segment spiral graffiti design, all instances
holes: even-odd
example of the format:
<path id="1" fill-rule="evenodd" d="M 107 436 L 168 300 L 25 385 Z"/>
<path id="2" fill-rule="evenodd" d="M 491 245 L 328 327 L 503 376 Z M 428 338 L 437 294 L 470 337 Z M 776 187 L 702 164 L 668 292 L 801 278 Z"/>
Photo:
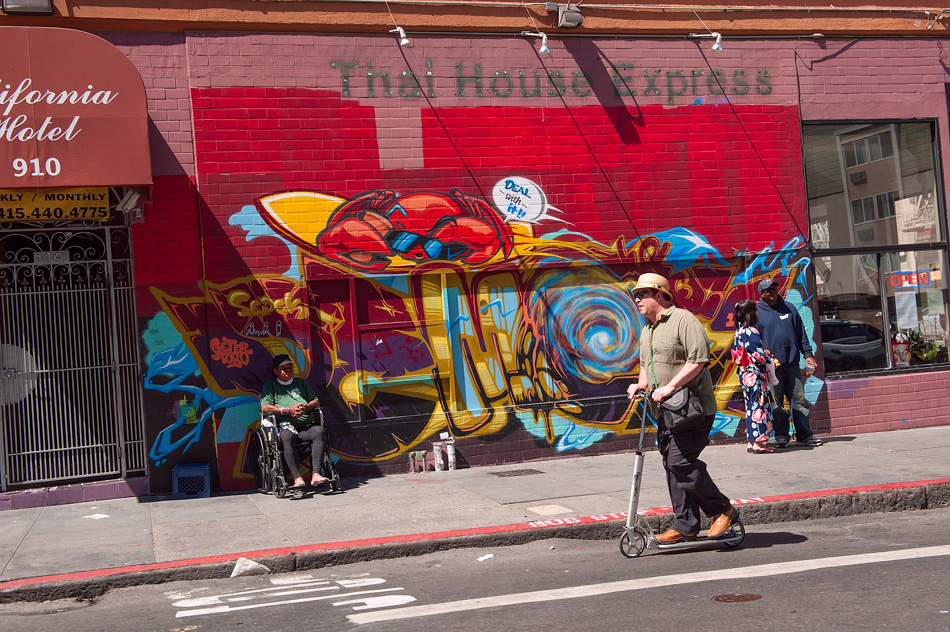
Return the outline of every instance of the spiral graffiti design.
<path id="1" fill-rule="evenodd" d="M 532 302 L 532 316 L 549 362 L 563 375 L 573 377 L 588 383 L 603 384 L 620 375 L 631 374 L 638 362 L 638 340 L 643 321 L 630 294 L 617 279 L 602 270 L 582 272 L 562 272 L 542 276 L 540 287 L 534 294 Z"/>

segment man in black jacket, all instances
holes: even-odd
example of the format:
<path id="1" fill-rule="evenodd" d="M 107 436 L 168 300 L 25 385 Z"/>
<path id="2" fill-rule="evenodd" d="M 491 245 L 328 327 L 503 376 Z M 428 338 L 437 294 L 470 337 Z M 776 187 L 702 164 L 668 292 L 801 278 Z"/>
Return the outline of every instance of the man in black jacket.
<path id="1" fill-rule="evenodd" d="M 769 387 L 776 405 L 773 424 L 777 448 L 787 448 L 790 440 L 789 425 L 789 413 L 784 407 L 787 398 L 794 425 L 797 444 L 810 447 L 822 446 L 821 440 L 815 437 L 808 421 L 808 411 L 804 406 L 804 389 L 799 365 L 800 355 L 804 355 L 808 373 L 814 372 L 816 365 L 812 349 L 797 309 L 785 302 L 778 292 L 778 283 L 771 279 L 765 279 L 758 284 L 761 299 L 757 305 L 758 327 L 764 346 L 770 351 L 779 363 L 776 367 L 777 385 Z"/>

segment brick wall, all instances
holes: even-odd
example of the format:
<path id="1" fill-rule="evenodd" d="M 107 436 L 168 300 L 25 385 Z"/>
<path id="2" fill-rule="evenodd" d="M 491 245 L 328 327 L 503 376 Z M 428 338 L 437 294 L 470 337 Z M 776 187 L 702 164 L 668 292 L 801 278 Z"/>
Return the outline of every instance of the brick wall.
<path id="1" fill-rule="evenodd" d="M 603 266 L 616 284 L 651 268 L 673 276 L 678 298 L 700 315 L 722 352 L 730 341 L 729 309 L 761 275 L 777 275 L 808 300 L 807 220 L 801 156 L 800 122 L 860 118 L 935 118 L 943 147 L 948 147 L 942 52 L 935 43 L 911 41 L 733 41 L 715 56 L 704 41 L 551 39 L 552 55 L 536 55 L 536 42 L 517 38 L 413 37 L 413 47 L 400 49 L 390 37 L 221 33 L 177 37 L 157 35 L 109 36 L 137 64 L 145 81 L 153 127 L 154 201 L 146 224 L 135 227 L 136 266 L 142 320 L 160 316 L 154 295 L 165 292 L 205 314 L 189 327 L 167 315 L 198 357 L 199 372 L 187 380 L 203 393 L 198 403 L 215 409 L 205 435 L 214 433 L 223 485 L 247 485 L 234 463 L 243 454 L 242 431 L 252 420 L 234 412 L 256 393 L 266 359 L 290 345 L 319 382 L 344 444 L 344 470 L 403 470 L 405 444 L 420 445 L 445 425 L 447 398 L 469 391 L 462 373 L 476 370 L 491 337 L 460 337 L 453 356 L 441 361 L 438 323 L 407 315 L 401 335 L 425 337 L 432 362 L 450 388 L 421 381 L 386 395 L 385 372 L 365 370 L 370 335 L 388 328 L 356 320 L 358 300 L 347 314 L 335 311 L 341 287 L 376 295 L 370 308 L 422 313 L 429 298 L 412 292 L 449 272 L 468 288 L 492 266 L 515 279 L 512 296 L 532 296 L 536 265 Z M 412 279 L 404 293 L 321 252 L 316 243 L 337 203 L 311 201 L 285 215 L 269 215 L 262 200 L 296 190 L 346 201 L 370 191 L 434 192 L 456 201 L 453 190 L 491 202 L 496 184 L 514 175 L 537 183 L 553 210 L 526 229 L 504 222 L 519 256 L 537 252 L 530 265 L 500 256 L 467 269 L 438 262 L 388 261 L 386 271 Z M 819 433 L 844 433 L 947 421 L 929 416 L 926 402 L 945 393 L 940 372 L 828 382 L 812 417 Z M 572 432 L 566 421 L 550 422 L 546 434 L 525 421 L 518 401 L 495 399 L 496 420 L 458 441 L 471 463 L 516 461 L 571 453 L 631 448 L 632 435 L 598 421 L 594 440 L 566 452 L 554 444 Z M 300 283 L 310 315 L 303 320 L 271 320 L 267 337 L 261 337 L 267 309 L 280 310 L 285 283 Z M 248 340 L 249 364 L 227 368 L 212 357 L 209 339 Z M 360 407 L 347 404 L 352 380 L 379 381 L 384 404 L 365 404 L 362 423 L 355 422 Z M 169 426 L 169 407 L 153 392 L 148 420 L 150 442 Z M 724 359 L 718 369 L 723 402 L 737 389 L 732 369 Z M 477 324 L 478 296 L 463 293 L 458 306 Z M 349 243 L 369 243 L 376 233 L 363 223 L 348 234 Z M 917 397 L 898 401 L 881 391 L 912 385 Z M 152 475 L 156 481 L 185 453 L 173 451 Z M 616 380 L 600 387 L 605 398 L 624 386 Z M 402 418 L 407 399 L 426 403 Z M 700 256 L 684 246 L 693 237 L 705 249 Z M 460 349 L 472 350 L 472 365 L 458 361 Z M 725 433 L 741 437 L 738 419 Z"/>

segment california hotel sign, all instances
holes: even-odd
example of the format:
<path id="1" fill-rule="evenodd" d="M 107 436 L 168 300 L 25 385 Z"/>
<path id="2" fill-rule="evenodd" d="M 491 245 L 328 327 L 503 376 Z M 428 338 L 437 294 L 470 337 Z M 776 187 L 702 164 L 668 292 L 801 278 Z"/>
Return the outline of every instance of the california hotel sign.
<path id="1" fill-rule="evenodd" d="M 1 27 L 0 32 L 0 189 L 20 189 L 138 185 L 151 185 L 151 175 L 145 90 L 138 72 L 125 55 L 105 40 L 87 33 L 66 29 L 30 27 Z"/>

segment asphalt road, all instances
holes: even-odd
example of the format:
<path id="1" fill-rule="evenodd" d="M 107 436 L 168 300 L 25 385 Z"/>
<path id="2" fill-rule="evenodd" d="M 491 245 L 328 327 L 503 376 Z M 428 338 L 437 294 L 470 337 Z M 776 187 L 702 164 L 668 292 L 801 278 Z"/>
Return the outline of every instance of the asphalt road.
<path id="1" fill-rule="evenodd" d="M 658 554 L 651 551 L 636 559 L 622 558 L 616 541 L 547 540 L 514 547 L 454 550 L 420 557 L 375 561 L 303 573 L 175 583 L 115 590 L 94 603 L 64 602 L 0 604 L 0 628 L 28 632 L 56 629 L 78 632 L 110 630 L 162 631 L 305 630 L 419 631 L 424 630 L 664 630 L 887 630 L 944 631 L 950 629 L 950 509 L 884 514 L 750 527 L 745 542 L 739 548 Z"/>

